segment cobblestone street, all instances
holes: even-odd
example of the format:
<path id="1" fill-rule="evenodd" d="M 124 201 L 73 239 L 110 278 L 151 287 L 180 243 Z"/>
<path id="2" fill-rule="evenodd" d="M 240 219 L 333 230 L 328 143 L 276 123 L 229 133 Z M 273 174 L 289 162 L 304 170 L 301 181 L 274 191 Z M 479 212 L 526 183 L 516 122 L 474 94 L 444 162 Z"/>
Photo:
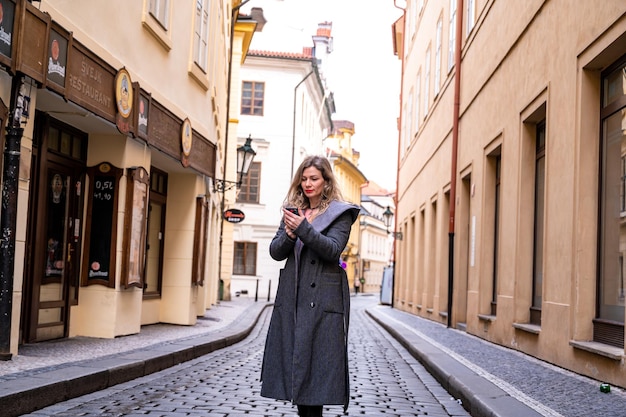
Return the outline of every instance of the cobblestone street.
<path id="1" fill-rule="evenodd" d="M 266 310 L 250 336 L 240 343 L 157 373 L 33 412 L 28 416 L 165 416 L 206 416 L 225 417 L 248 416 L 296 416 L 296 408 L 291 404 L 260 397 L 260 369 L 270 310 Z M 470 415 L 434 379 L 429 373 L 393 339 L 364 313 L 364 309 L 378 301 L 376 296 L 352 297 L 352 316 L 350 334 L 351 403 L 346 416 L 465 416 Z M 325 416 L 344 416 L 341 406 L 327 406 L 324 411 Z"/>

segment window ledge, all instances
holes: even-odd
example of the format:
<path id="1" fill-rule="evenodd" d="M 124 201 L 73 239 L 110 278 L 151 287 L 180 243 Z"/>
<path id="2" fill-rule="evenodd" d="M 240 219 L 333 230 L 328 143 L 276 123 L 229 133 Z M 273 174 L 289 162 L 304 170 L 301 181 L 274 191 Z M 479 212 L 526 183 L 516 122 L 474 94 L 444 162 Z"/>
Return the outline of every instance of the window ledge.
<path id="1" fill-rule="evenodd" d="M 434 308 L 427 308 L 426 311 L 428 314 L 432 314 L 434 310 L 432 309 Z"/>
<path id="2" fill-rule="evenodd" d="M 604 344 L 599 342 L 585 341 L 570 340 L 569 345 L 575 348 L 583 350 L 609 358 L 617 361 L 621 361 L 624 355 L 624 350 L 621 348 Z"/>
<path id="3" fill-rule="evenodd" d="M 479 314 L 478 316 L 479 320 L 491 322 L 493 322 L 496 320 L 496 316 L 494 315 L 489 315 Z"/>
<path id="4" fill-rule="evenodd" d="M 534 334 L 540 334 L 541 330 L 541 326 L 533 324 L 527 323 L 513 323 L 513 327 L 520 330 L 528 332 Z"/>
<path id="5" fill-rule="evenodd" d="M 443 311 L 440 311 L 439 313 L 439 317 L 440 316 L 444 318 L 447 318 L 448 317 L 448 313 Z"/>

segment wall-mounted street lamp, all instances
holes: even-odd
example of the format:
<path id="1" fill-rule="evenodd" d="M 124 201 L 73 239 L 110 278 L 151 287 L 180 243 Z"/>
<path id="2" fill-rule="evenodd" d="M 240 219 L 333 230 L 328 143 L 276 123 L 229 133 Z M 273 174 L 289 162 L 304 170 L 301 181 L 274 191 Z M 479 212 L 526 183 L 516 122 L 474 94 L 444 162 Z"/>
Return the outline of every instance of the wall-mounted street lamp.
<path id="1" fill-rule="evenodd" d="M 392 232 L 388 229 L 391 227 L 392 221 L 394 214 L 391 210 L 389 206 L 387 206 L 385 211 L 383 213 L 383 217 L 384 223 L 387 229 L 387 233 L 389 234 L 393 234 L 394 239 L 402 240 L 402 232 Z"/>
<path id="2" fill-rule="evenodd" d="M 237 148 L 237 174 L 238 178 L 237 181 L 229 181 L 221 179 L 215 179 L 214 188 L 214 192 L 224 192 L 236 186 L 238 188 L 241 186 L 243 179 L 247 174 L 256 153 L 251 146 L 252 139 L 250 134 L 246 140 L 245 144 Z"/>

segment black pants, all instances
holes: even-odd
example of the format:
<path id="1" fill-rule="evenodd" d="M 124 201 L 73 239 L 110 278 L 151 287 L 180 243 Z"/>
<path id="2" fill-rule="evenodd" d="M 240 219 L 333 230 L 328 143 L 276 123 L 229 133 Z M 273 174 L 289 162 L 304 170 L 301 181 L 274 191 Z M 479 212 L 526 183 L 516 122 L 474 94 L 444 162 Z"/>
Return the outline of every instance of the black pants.
<path id="1" fill-rule="evenodd" d="M 298 410 L 298 415 L 301 417 L 322 417 L 322 414 L 323 406 L 313 406 L 299 405 L 297 406 Z"/>

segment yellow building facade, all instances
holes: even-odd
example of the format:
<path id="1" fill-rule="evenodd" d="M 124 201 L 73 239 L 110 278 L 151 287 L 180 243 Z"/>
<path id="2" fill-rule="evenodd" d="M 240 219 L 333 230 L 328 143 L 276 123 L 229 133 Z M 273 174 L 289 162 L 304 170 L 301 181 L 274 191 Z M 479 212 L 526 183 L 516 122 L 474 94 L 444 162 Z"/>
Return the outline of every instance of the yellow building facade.
<path id="1" fill-rule="evenodd" d="M 0 50 L 0 91 L 3 125 L 9 127 L 1 139 L 4 146 L 17 146 L 20 151 L 17 179 L 6 162 L 2 167 L 4 185 L 16 179 L 17 197 L 14 207 L 2 211 L 3 220 L 15 225 L 15 251 L 6 253 L 14 262 L 11 305 L 2 300 L 3 308 L 10 308 L 10 334 L 0 340 L 10 340 L 0 351 L 5 358 L 18 353 L 20 344 L 74 336 L 113 337 L 140 332 L 141 325 L 161 322 L 190 325 L 218 300 L 222 194 L 213 188 L 215 177 L 224 178 L 228 101 L 231 46 L 241 52 L 248 30 L 231 44 L 239 1 L 144 0 L 139 2 L 111 1 L 88 2 L 1 0 L 3 41 Z"/>
<path id="2" fill-rule="evenodd" d="M 367 180 L 363 173 L 358 169 L 359 153 L 352 148 L 352 139 L 355 132 L 354 123 L 344 120 L 333 120 L 333 133 L 325 139 L 325 143 L 329 150 L 329 158 L 333 167 L 333 171 L 345 200 L 360 207 L 361 200 L 361 187 Z M 360 231 L 359 220 L 353 224 L 348 242 L 342 256 L 342 261 L 346 263 L 346 271 L 350 288 L 354 288 L 355 280 L 359 278 L 361 265 L 360 242 Z"/>
<path id="3" fill-rule="evenodd" d="M 581 374 L 626 388 L 624 365 L 624 260 L 624 246 L 626 115 L 626 5 L 623 1 L 591 2 L 551 1 L 453 0 L 445 2 L 410 1 L 395 27 L 394 47 L 403 64 L 400 118 L 397 230 L 404 238 L 396 243 L 396 264 L 393 307 L 457 328 L 487 340 L 520 351 Z"/>

